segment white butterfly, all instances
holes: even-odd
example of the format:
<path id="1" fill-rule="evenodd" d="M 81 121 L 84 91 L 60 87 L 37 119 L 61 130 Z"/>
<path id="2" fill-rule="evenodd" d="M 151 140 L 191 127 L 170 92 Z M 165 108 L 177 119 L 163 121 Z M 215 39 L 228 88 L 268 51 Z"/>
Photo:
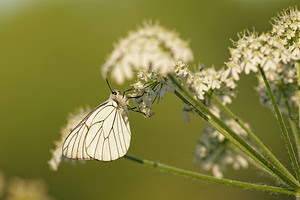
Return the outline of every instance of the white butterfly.
<path id="1" fill-rule="evenodd" d="M 68 158 L 82 160 L 90 160 L 95 159 L 101 161 L 110 161 L 118 159 L 126 154 L 130 146 L 131 134 L 128 117 L 128 108 L 132 110 L 128 103 L 128 99 L 123 92 L 123 96 L 118 90 L 113 90 L 110 95 L 109 99 L 98 106 L 87 115 L 70 133 L 65 140 L 62 149 L 63 155 Z"/>

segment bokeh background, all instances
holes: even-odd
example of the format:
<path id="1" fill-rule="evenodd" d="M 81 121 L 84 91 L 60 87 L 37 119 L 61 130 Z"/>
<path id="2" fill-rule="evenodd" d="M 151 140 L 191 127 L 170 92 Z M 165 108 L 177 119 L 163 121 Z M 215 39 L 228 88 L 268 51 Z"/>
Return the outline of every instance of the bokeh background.
<path id="1" fill-rule="evenodd" d="M 230 38 L 237 40 L 237 32 L 254 27 L 259 33 L 270 30 L 269 20 L 283 9 L 296 5 L 300 6 L 299 0 L 213 0 L 209 1 L 199 0 L 176 1 L 166 0 L 42 0 L 0 0 L 0 114 L 0 169 L 7 180 L 17 176 L 23 179 L 41 179 L 47 184 L 48 192 L 55 199 L 176 199 L 231 199 L 293 199 L 289 196 L 272 194 L 265 192 L 251 191 L 179 176 L 143 166 L 125 159 L 120 159 L 114 162 L 102 163 L 95 161 L 73 164 L 63 163 L 57 172 L 50 171 L 47 162 L 51 156 L 50 149 L 55 147 L 53 142 L 60 138 L 59 129 L 65 124 L 68 113 L 80 106 L 90 105 L 94 107 L 108 98 L 109 90 L 100 73 L 100 67 L 118 39 L 126 36 L 129 30 L 133 30 L 145 19 L 159 20 L 161 25 L 179 31 L 183 39 L 190 39 L 196 62 L 204 63 L 208 67 L 214 64 L 218 69 L 229 57 L 228 48 L 231 44 Z M 182 104 L 178 99 L 169 94 L 160 103 L 154 105 L 156 114 L 148 120 L 136 113 L 130 113 L 131 130 L 133 136 L 129 153 L 144 158 L 161 162 L 190 170 L 200 171 L 193 162 L 197 141 L 206 122 L 198 117 L 192 116 L 191 123 L 184 123 L 181 110 Z M 278 125 L 271 111 L 260 105 L 253 88 L 256 84 L 255 77 L 243 76 L 238 89 L 238 96 L 230 108 L 250 124 L 252 128 L 283 162 L 290 168 L 285 148 L 278 129 Z M 251 165 L 247 170 L 234 171 L 229 168 L 224 177 L 254 182 L 271 184 L 276 182 Z M 112 86 L 122 90 L 129 86 L 119 86 L 111 82 Z"/>

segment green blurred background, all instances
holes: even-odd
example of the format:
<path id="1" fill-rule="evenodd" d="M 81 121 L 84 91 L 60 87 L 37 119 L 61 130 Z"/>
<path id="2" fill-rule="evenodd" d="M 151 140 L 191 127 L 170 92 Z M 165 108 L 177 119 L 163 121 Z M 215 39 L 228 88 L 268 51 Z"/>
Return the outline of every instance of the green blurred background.
<path id="1" fill-rule="evenodd" d="M 107 55 L 112 51 L 113 45 L 120 37 L 125 37 L 128 31 L 134 29 L 145 19 L 159 20 L 162 26 L 179 31 L 183 39 L 190 39 L 196 62 L 202 62 L 208 67 L 214 64 L 217 68 L 222 66 L 229 56 L 228 48 L 231 44 L 230 38 L 237 40 L 236 33 L 246 28 L 250 29 L 254 28 L 259 32 L 270 30 L 269 20 L 283 9 L 300 3 L 295 0 L 213 0 L 209 1 L 199 0 L 176 1 L 166 0 L 98 0 L 34 0 L 0 0 L 0 89 L 1 93 L 0 106 L 1 115 L 0 124 L 0 169 L 7 179 L 16 176 L 26 179 L 42 179 L 47 183 L 50 194 L 57 199 L 206 199 L 231 199 L 293 199 L 289 196 L 248 190 L 211 183 L 175 175 L 137 164 L 125 159 L 120 159 L 114 162 L 104 163 L 93 161 L 75 165 L 63 163 L 57 172 L 50 171 L 47 162 L 51 156 L 49 150 L 54 147 L 53 141 L 60 138 L 59 130 L 66 122 L 66 116 L 77 107 L 88 105 L 94 107 L 108 98 L 109 90 L 99 70 Z M 200 118 L 193 116 L 190 124 L 184 123 L 181 110 L 182 104 L 179 100 L 171 95 L 167 95 L 159 104 L 154 105 L 156 114 L 148 120 L 136 113 L 130 113 L 131 130 L 133 136 L 129 153 L 144 158 L 192 170 L 199 171 L 198 167 L 194 165 L 193 160 L 197 141 L 205 124 Z M 277 123 L 272 113 L 266 108 L 261 106 L 253 89 L 256 82 L 255 77 L 243 76 L 238 89 L 238 97 L 230 108 L 250 124 L 252 128 L 283 162 L 290 167 L 285 148 L 280 137 Z M 240 180 L 271 184 L 276 182 L 251 166 L 248 170 L 234 171 L 229 169 L 224 176 Z M 128 87 L 111 83 L 113 87 L 122 90 Z"/>

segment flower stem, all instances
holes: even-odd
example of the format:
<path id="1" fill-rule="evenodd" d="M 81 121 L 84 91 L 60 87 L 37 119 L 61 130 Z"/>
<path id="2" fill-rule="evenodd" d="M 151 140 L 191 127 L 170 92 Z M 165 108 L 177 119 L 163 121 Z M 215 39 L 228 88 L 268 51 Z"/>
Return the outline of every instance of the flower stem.
<path id="1" fill-rule="evenodd" d="M 241 120 L 228 108 L 224 105 L 222 103 L 213 93 L 211 96 L 214 100 L 220 107 L 223 111 L 229 115 L 233 120 L 237 122 L 240 126 L 257 144 L 261 149 L 274 163 L 281 171 L 292 180 L 297 181 L 293 176 L 282 164 L 273 154 L 263 143 L 252 131 L 247 128 Z"/>
<path id="2" fill-rule="evenodd" d="M 296 195 L 295 191 L 289 188 L 284 188 L 271 186 L 263 185 L 256 184 L 238 181 L 228 179 L 218 178 L 211 176 L 179 168 L 167 165 L 157 162 L 150 161 L 145 159 L 138 158 L 134 156 L 126 154 L 124 157 L 130 160 L 138 163 L 156 168 L 173 173 L 190 177 L 214 182 L 219 183 L 241 187 L 249 189 L 253 189 L 257 190 L 273 192 L 287 194 L 292 195 Z"/>
<path id="3" fill-rule="evenodd" d="M 293 121 L 289 116 L 288 119 L 292 130 L 293 136 L 294 136 L 297 149 L 298 155 L 298 159 L 300 159 L 300 145 L 299 134 L 297 129 L 297 125 L 296 125 L 295 121 Z"/>
<path id="4" fill-rule="evenodd" d="M 292 116 L 292 111 L 290 105 L 288 101 L 288 99 L 284 90 L 281 91 L 281 92 L 283 95 L 284 102 L 288 111 L 288 115 L 287 117 L 289 121 L 290 126 L 295 140 L 296 148 L 298 154 L 298 158 L 300 158 L 300 145 L 299 134 L 296 123 L 295 122 Z"/>
<path id="5" fill-rule="evenodd" d="M 278 107 L 274 96 L 269 84 L 267 80 L 264 72 L 262 68 L 259 65 L 258 69 L 259 68 L 261 74 L 266 86 L 268 92 L 270 97 L 278 119 L 281 128 L 282 134 L 283 132 L 284 139 L 288 148 L 288 149 L 293 165 L 295 171 L 298 179 L 299 181 L 300 175 L 300 171 L 296 156 L 296 155 L 292 147 L 292 145 L 285 125 L 281 114 Z"/>
<path id="6" fill-rule="evenodd" d="M 279 178 L 284 182 L 296 190 L 300 189 L 298 182 L 290 179 L 283 174 L 268 161 L 264 158 L 258 153 L 241 138 L 235 133 L 223 122 L 219 119 L 213 114 L 201 103 L 194 99 L 190 93 L 184 88 L 180 85 L 174 77 L 170 75 L 169 77 L 172 81 L 178 88 L 181 91 L 188 97 L 186 98 L 183 96 L 176 90 L 175 90 L 174 94 L 178 97 L 204 119 L 220 132 L 226 138 L 258 163 L 267 170 Z M 204 112 L 208 114 L 212 119 L 209 118 Z M 194 102 L 192 103 L 188 100 L 189 99 Z"/>
<path id="7" fill-rule="evenodd" d="M 298 103 L 299 115 L 298 113 L 299 117 L 299 125 L 300 123 L 300 64 L 298 61 L 296 64 L 297 68 L 297 72 L 298 82 L 298 88 L 297 86 L 298 94 Z"/>

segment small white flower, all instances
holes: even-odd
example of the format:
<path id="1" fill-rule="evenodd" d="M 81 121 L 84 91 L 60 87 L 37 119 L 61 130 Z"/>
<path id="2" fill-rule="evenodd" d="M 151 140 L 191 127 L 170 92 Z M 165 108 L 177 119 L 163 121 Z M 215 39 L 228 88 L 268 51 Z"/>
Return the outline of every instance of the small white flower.
<path id="1" fill-rule="evenodd" d="M 144 86 L 141 81 L 138 81 L 133 84 L 132 85 L 133 89 L 136 90 L 141 90 L 145 87 Z"/>
<path id="2" fill-rule="evenodd" d="M 217 138 L 219 142 L 223 142 L 225 139 L 225 137 L 221 134 L 219 133 L 217 137 Z"/>
<path id="3" fill-rule="evenodd" d="M 296 43 L 292 46 L 289 47 L 289 49 L 292 53 L 292 59 L 296 60 L 300 60 L 300 42 Z"/>
<path id="4" fill-rule="evenodd" d="M 243 59 L 244 59 L 242 63 L 241 64 L 242 68 L 245 72 L 245 74 L 249 74 L 251 71 L 256 72 L 258 71 L 257 64 L 258 64 L 256 59 L 255 61 L 253 58 L 254 57 L 253 53 L 254 54 L 252 50 L 247 48 L 247 49 L 244 50 L 243 55 Z"/>
<path id="5" fill-rule="evenodd" d="M 253 64 L 252 60 L 249 59 L 247 60 L 246 61 L 241 63 L 242 66 L 245 72 L 245 74 L 249 74 L 251 71 L 255 72 L 259 71 L 258 70 L 257 66 Z"/>
<path id="6" fill-rule="evenodd" d="M 241 128 L 239 124 L 234 120 L 230 118 L 229 120 L 228 118 L 225 122 L 231 129 L 232 130 L 236 133 L 241 136 L 246 136 L 247 134 L 243 128 Z M 251 127 L 246 123 L 244 123 L 247 128 Z"/>
<path id="7" fill-rule="evenodd" d="M 143 95 L 139 98 L 135 98 L 134 101 L 137 105 L 137 106 L 142 113 L 143 113 L 145 117 L 150 117 L 152 115 L 151 111 L 153 110 L 152 106 L 151 106 L 154 100 L 153 95 L 150 94 L 150 91 L 149 91 Z"/>
<path id="8" fill-rule="evenodd" d="M 222 104 L 224 104 L 224 105 L 232 103 L 232 99 L 227 95 L 223 95 L 222 100 Z"/>
<path id="9" fill-rule="evenodd" d="M 224 79 L 224 82 L 228 88 L 232 88 L 232 89 L 236 88 L 237 85 L 236 84 L 234 81 L 234 78 L 233 77 L 229 77 L 231 78 Z"/>
<path id="10" fill-rule="evenodd" d="M 239 155 L 237 155 L 236 158 L 236 160 L 240 165 L 241 166 L 244 168 L 248 168 L 249 165 L 246 159 Z"/>
<path id="11" fill-rule="evenodd" d="M 266 71 L 270 71 L 270 69 L 275 68 L 277 67 L 278 63 L 274 62 L 271 58 L 265 58 L 263 64 L 262 62 L 262 66 L 265 72 Z"/>
<path id="12" fill-rule="evenodd" d="M 226 163 L 228 164 L 232 164 L 234 160 L 232 156 L 227 156 L 226 159 Z"/>
<path id="13" fill-rule="evenodd" d="M 231 61 L 226 63 L 224 64 L 226 64 L 228 68 L 226 69 L 224 73 L 229 74 L 230 74 L 235 81 L 238 81 L 239 79 L 239 74 L 240 74 L 242 70 L 240 66 Z"/>
<path id="14" fill-rule="evenodd" d="M 196 155 L 198 155 L 202 158 L 204 158 L 206 156 L 207 152 L 207 151 L 206 147 L 199 145 L 198 144 L 196 151 Z"/>
<path id="15" fill-rule="evenodd" d="M 295 33 L 293 29 L 288 29 L 286 32 L 286 37 L 287 39 L 291 39 L 291 38 L 295 37 Z"/>
<path id="16" fill-rule="evenodd" d="M 212 113 L 213 114 L 218 118 L 220 118 L 220 115 L 221 111 L 219 107 L 215 105 L 211 105 L 213 106 L 210 106 L 210 110 Z"/>
<path id="17" fill-rule="evenodd" d="M 187 65 L 181 61 L 178 61 L 175 65 L 175 69 L 174 71 L 176 76 L 177 76 L 185 80 L 190 76 L 191 76 L 191 73 L 188 68 L 188 65 Z"/>
<path id="18" fill-rule="evenodd" d="M 222 170 L 221 170 L 219 165 L 213 165 L 212 170 L 213 175 L 217 178 L 222 178 L 223 176 Z"/>

